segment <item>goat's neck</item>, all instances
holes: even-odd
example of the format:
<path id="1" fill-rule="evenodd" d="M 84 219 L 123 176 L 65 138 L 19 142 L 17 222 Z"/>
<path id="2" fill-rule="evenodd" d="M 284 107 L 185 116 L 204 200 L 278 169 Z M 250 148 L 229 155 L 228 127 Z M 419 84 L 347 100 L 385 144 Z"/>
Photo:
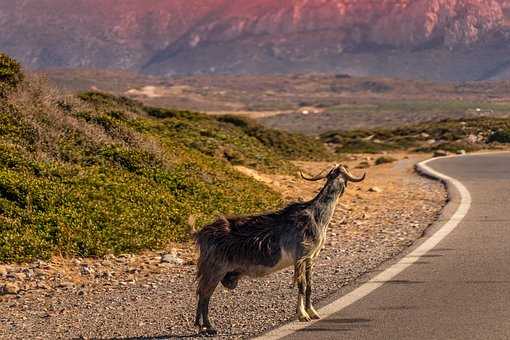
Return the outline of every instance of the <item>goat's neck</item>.
<path id="1" fill-rule="evenodd" d="M 317 195 L 311 202 L 315 219 L 320 227 L 324 229 L 327 227 L 333 215 L 336 205 L 338 199 L 341 195 L 345 188 L 343 184 L 338 181 L 339 180 L 333 179 L 335 180 L 329 180 Z"/>

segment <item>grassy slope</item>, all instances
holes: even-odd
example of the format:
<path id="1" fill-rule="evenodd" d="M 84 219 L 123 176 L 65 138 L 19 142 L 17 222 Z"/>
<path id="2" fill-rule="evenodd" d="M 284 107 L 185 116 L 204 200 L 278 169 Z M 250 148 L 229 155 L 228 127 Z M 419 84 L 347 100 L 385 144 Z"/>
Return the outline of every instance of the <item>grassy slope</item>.
<path id="1" fill-rule="evenodd" d="M 290 173 L 296 171 L 287 159 L 327 159 L 332 157 L 320 142 L 309 138 L 264 129 L 252 123 L 226 118 L 218 119 L 191 112 L 150 108 L 132 100 L 96 93 L 84 93 L 78 98 L 61 96 L 36 79 L 32 79 L 17 93 L 2 102 L 0 108 L 0 261 L 23 261 L 35 258 L 45 258 L 57 253 L 68 255 L 91 256 L 163 247 L 170 241 L 180 241 L 189 238 L 191 225 L 200 226 L 220 214 L 241 214 L 273 208 L 281 204 L 279 195 L 261 184 L 234 171 L 231 164 L 242 164 L 267 172 Z"/>

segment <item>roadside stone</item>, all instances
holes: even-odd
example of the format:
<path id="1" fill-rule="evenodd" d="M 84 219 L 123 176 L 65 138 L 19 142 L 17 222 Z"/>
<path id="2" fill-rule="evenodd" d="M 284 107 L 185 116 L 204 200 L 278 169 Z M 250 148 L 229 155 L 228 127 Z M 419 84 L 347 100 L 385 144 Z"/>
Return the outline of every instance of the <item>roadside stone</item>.
<path id="1" fill-rule="evenodd" d="M 18 285 L 14 283 L 6 283 L 8 284 L 0 285 L 0 295 L 12 294 L 16 294 L 19 293 L 20 289 Z"/>
<path id="2" fill-rule="evenodd" d="M 448 153 L 446 151 L 442 150 L 436 150 L 433 155 L 433 157 L 443 157 L 448 155 Z"/>
<path id="3" fill-rule="evenodd" d="M 466 137 L 466 141 L 471 144 L 476 144 L 479 140 L 478 136 L 474 135 L 475 134 L 471 134 Z"/>
<path id="4" fill-rule="evenodd" d="M 138 268 L 133 267 L 129 267 L 125 269 L 125 272 L 131 274 L 135 274 L 140 272 L 140 269 Z"/>
<path id="5" fill-rule="evenodd" d="M 37 282 L 36 286 L 35 287 L 36 289 L 40 289 L 47 290 L 51 288 L 45 283 L 43 282 Z"/>
<path id="6" fill-rule="evenodd" d="M 44 261 L 40 260 L 36 260 L 33 265 L 34 267 L 38 268 L 42 268 L 46 266 L 48 264 Z"/>
<path id="7" fill-rule="evenodd" d="M 370 163 L 367 161 L 363 161 L 359 163 L 356 167 L 358 169 L 363 169 L 368 168 L 370 167 Z"/>
<path id="8" fill-rule="evenodd" d="M 34 277 L 34 273 L 33 269 L 27 268 L 23 269 L 22 271 L 24 275 L 27 279 L 30 279 Z"/>
<path id="9" fill-rule="evenodd" d="M 11 273 L 7 274 L 6 278 L 12 281 L 22 281 L 26 278 L 25 274 L 18 272 L 14 273 Z"/>
<path id="10" fill-rule="evenodd" d="M 377 187 L 372 187 L 368 189 L 369 192 L 380 193 L 384 191 L 381 188 Z"/>
<path id="11" fill-rule="evenodd" d="M 106 271 L 99 273 L 95 276 L 107 279 L 111 279 L 114 275 L 113 276 L 113 272 L 109 271 Z"/>
<path id="12" fill-rule="evenodd" d="M 34 272 L 35 276 L 38 277 L 44 277 L 48 274 L 43 270 L 39 269 L 35 269 Z"/>
<path id="13" fill-rule="evenodd" d="M 93 273 L 94 271 L 93 269 L 86 264 L 85 264 L 81 266 L 80 271 L 82 275 L 89 275 Z"/>
<path id="14" fill-rule="evenodd" d="M 63 283 L 59 284 L 59 288 L 70 289 L 72 289 L 76 286 L 73 283 L 69 282 L 61 282 Z"/>
<path id="15" fill-rule="evenodd" d="M 161 263 L 169 263 L 178 265 L 182 265 L 184 264 L 184 260 L 178 257 L 177 255 L 173 254 L 164 254 L 162 255 L 161 256 Z"/>
<path id="16" fill-rule="evenodd" d="M 460 155 L 465 155 L 466 153 L 466 151 L 464 150 L 458 150 L 456 153 Z"/>

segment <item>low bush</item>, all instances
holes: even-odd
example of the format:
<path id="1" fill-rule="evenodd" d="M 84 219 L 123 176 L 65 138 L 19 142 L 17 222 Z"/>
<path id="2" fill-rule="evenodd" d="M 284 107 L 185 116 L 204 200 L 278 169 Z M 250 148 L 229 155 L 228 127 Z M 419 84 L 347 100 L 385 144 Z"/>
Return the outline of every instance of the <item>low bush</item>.
<path id="1" fill-rule="evenodd" d="M 265 128 L 252 120 L 236 116 L 228 115 L 217 117 L 218 121 L 230 124 L 240 128 L 248 135 L 255 138 L 266 147 L 270 148 L 279 156 L 285 159 L 298 160 L 333 160 L 334 157 L 330 151 L 326 149 L 322 141 L 309 136 L 272 129 Z"/>
<path id="2" fill-rule="evenodd" d="M 510 129 L 508 130 L 500 130 L 496 131 L 489 135 L 487 142 L 490 143 L 498 142 L 499 143 L 510 143 Z"/>
<path id="3" fill-rule="evenodd" d="M 341 144 L 337 147 L 335 149 L 336 152 L 341 154 L 358 153 L 378 153 L 384 151 L 389 151 L 394 150 L 400 148 L 397 146 L 392 144 L 380 142 L 376 142 L 368 140 L 358 139 L 351 139 L 353 140 L 348 140 Z"/>
<path id="4" fill-rule="evenodd" d="M 15 60 L 3 53 L 0 53 L 0 99 L 5 97 L 12 91 L 17 88 L 24 79 L 24 75 L 21 68 L 20 64 Z"/>
<path id="5" fill-rule="evenodd" d="M 383 164 L 392 163 L 397 161 L 398 160 L 390 156 L 380 156 L 382 157 L 378 157 L 375 161 L 375 165 L 379 165 Z"/>

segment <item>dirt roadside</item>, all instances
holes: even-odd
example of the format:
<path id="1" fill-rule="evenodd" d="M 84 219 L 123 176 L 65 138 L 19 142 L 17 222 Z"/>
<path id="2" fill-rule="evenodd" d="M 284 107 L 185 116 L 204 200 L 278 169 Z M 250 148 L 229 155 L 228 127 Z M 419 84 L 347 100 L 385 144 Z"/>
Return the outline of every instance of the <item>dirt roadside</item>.
<path id="1" fill-rule="evenodd" d="M 194 336 L 193 317 L 195 305 L 194 285 L 195 261 L 196 254 L 191 244 L 169 246 L 168 255 L 162 262 L 163 253 L 151 252 L 139 255 L 110 256 L 103 259 L 74 259 L 56 258 L 49 262 L 39 261 L 24 265 L 0 265 L 0 285 L 11 285 L 14 294 L 0 295 L 0 339 L 35 338 L 91 338 L 112 339 L 144 337 L 170 338 Z M 328 234 L 328 241 L 316 267 L 314 300 L 318 301 L 331 295 L 341 287 L 399 253 L 421 236 L 426 227 L 435 220 L 446 201 L 446 192 L 441 184 L 418 176 L 413 171 L 414 164 L 426 156 L 418 155 L 393 154 L 399 160 L 394 163 L 372 166 L 365 170 L 355 169 L 363 160 L 373 164 L 373 156 L 359 156 L 347 162 L 356 174 L 367 170 L 367 180 L 359 185 L 349 185 L 347 192 L 341 199 Z M 223 338 L 246 338 L 293 318 L 295 306 L 295 290 L 292 286 L 292 270 L 288 269 L 260 280 L 244 280 L 234 292 L 218 288 L 212 301 L 211 316 Z M 243 167 L 238 169 L 266 183 L 282 193 L 286 200 L 309 199 L 316 193 L 321 184 L 306 182 L 290 176 L 268 176 Z M 300 162 L 299 166 L 309 173 L 317 173 L 329 164 Z"/>

